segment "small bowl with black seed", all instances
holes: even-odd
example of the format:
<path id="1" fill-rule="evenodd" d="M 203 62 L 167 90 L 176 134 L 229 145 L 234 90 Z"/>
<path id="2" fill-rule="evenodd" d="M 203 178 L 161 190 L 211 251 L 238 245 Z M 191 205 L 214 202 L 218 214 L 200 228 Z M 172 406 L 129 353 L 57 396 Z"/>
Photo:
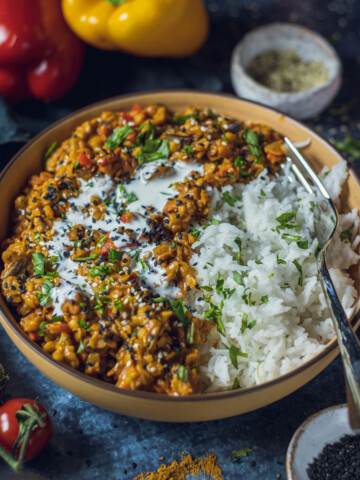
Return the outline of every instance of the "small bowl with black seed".
<path id="1" fill-rule="evenodd" d="M 347 404 L 341 404 L 318 412 L 306 419 L 294 434 L 288 448 L 286 458 L 286 470 L 288 480 L 360 480 L 360 431 L 354 431 L 349 424 Z"/>
<path id="2" fill-rule="evenodd" d="M 338 92 L 342 81 L 342 69 L 341 62 L 336 52 L 326 39 L 314 32 L 302 26 L 285 23 L 271 23 L 255 29 L 248 33 L 234 48 L 231 61 L 231 79 L 233 88 L 238 96 L 247 99 L 256 101 L 282 111 L 300 119 L 305 119 L 317 115 L 330 104 Z"/>

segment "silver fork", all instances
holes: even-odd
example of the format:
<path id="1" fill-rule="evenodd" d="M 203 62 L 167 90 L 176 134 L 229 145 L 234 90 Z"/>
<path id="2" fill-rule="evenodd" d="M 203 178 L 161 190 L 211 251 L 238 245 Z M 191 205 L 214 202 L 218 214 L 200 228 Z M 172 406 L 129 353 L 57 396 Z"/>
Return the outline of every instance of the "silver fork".
<path id="1" fill-rule="evenodd" d="M 329 308 L 333 321 L 341 354 L 345 376 L 348 407 L 350 424 L 355 429 L 360 429 L 360 344 L 347 318 L 336 292 L 329 273 L 327 262 L 327 251 L 337 229 L 339 222 L 338 212 L 329 194 L 323 184 L 302 155 L 291 141 L 286 136 L 284 139 L 288 154 L 287 161 L 291 163 L 291 169 L 302 185 L 311 193 L 315 193 L 316 189 L 319 191 L 324 199 L 320 205 L 321 214 L 320 219 L 321 225 L 321 229 L 324 233 L 323 239 L 319 241 L 320 251 L 317 258 L 317 264 L 321 283 Z M 335 220 L 335 224 L 328 221 L 331 215 Z"/>

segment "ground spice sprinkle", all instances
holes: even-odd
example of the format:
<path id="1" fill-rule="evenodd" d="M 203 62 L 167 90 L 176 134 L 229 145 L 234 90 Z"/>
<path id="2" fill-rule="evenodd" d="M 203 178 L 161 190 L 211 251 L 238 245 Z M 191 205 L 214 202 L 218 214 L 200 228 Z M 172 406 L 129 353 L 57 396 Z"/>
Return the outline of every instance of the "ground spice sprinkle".
<path id="1" fill-rule="evenodd" d="M 194 460 L 191 455 L 183 452 L 181 457 L 181 461 L 179 462 L 175 460 L 168 466 L 164 464 L 155 472 L 146 472 L 139 475 L 132 480 L 187 480 L 189 474 L 196 478 L 203 478 L 205 474 L 208 479 L 215 480 L 223 480 L 221 468 L 216 463 L 217 457 L 213 454 L 208 454 Z"/>
<path id="2" fill-rule="evenodd" d="M 340 439 L 340 441 L 333 444 L 326 445 L 318 457 L 314 459 L 312 463 L 308 465 L 307 472 L 310 480 L 360 480 L 360 435 L 353 436 L 347 435 Z"/>

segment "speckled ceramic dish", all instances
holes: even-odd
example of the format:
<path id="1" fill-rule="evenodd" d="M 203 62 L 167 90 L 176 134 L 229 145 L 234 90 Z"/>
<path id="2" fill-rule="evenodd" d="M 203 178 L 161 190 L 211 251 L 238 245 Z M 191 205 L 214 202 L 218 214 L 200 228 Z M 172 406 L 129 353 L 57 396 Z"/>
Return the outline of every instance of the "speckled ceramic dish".
<path id="1" fill-rule="evenodd" d="M 322 410 L 307 418 L 294 434 L 287 450 L 286 463 L 287 480 L 309 480 L 307 472 L 308 465 L 321 453 L 326 444 L 334 443 L 338 441 L 345 435 L 351 435 L 356 433 L 351 428 L 349 422 L 347 405 L 343 404 Z"/>
<path id="2" fill-rule="evenodd" d="M 332 46 L 320 35 L 304 27 L 287 23 L 272 23 L 255 29 L 246 35 L 236 46 L 232 54 L 231 67 L 231 77 L 234 90 L 240 97 L 251 100 L 258 101 L 301 119 L 309 118 L 323 111 L 332 101 L 340 88 L 342 77 L 342 69 L 340 59 Z M 294 50 L 304 61 L 321 61 L 328 70 L 328 80 L 322 85 L 304 91 L 285 93 L 272 90 L 260 84 L 247 74 L 246 70 L 251 60 L 259 54 L 271 50 Z"/>
<path id="3" fill-rule="evenodd" d="M 337 342 L 334 338 L 323 351 L 299 367 L 287 374 L 258 386 L 242 390 L 183 397 L 173 397 L 145 392 L 123 390 L 91 377 L 55 361 L 37 345 L 31 341 L 19 326 L 1 296 L 0 301 L 1 323 L 12 340 L 26 357 L 43 373 L 63 388 L 88 401 L 107 409 L 124 414 L 153 420 L 185 422 L 218 419 L 241 414 L 269 404 L 293 392 L 308 382 L 322 371 L 338 354 Z M 55 140 L 59 143 L 68 137 L 77 125 L 107 109 L 126 110 L 136 103 L 142 106 L 149 104 L 163 103 L 172 109 L 182 109 L 189 105 L 212 109 L 218 112 L 235 118 L 267 124 L 279 132 L 296 142 L 311 139 L 311 143 L 304 151 L 308 160 L 317 171 L 324 165 L 332 166 L 341 160 L 339 153 L 328 143 L 311 129 L 292 119 L 267 107 L 227 95 L 190 91 L 164 91 L 127 95 L 103 101 L 76 112 L 49 127 L 23 147 L 3 171 L 0 178 L 0 239 L 6 238 L 9 225 L 9 220 L 14 198 L 24 185 L 29 177 L 40 170 L 44 153 Z M 351 174 L 343 191 L 343 207 L 347 210 L 360 205 L 360 187 L 354 175 Z M 353 270 L 352 275 L 357 281 L 360 277 L 360 268 Z"/>

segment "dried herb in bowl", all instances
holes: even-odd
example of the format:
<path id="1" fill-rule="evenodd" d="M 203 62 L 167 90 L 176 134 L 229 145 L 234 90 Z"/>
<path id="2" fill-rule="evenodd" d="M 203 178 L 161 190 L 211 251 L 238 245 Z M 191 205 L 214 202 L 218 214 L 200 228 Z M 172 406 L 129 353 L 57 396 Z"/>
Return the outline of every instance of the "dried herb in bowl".
<path id="1" fill-rule="evenodd" d="M 282 92 L 296 92 L 306 90 L 323 85 L 328 79 L 328 71 L 325 65 L 319 61 L 305 61 L 293 50 L 288 50 L 280 51 L 270 50 L 262 53 L 253 58 L 248 66 L 247 73 L 259 83 L 275 91 Z"/>

